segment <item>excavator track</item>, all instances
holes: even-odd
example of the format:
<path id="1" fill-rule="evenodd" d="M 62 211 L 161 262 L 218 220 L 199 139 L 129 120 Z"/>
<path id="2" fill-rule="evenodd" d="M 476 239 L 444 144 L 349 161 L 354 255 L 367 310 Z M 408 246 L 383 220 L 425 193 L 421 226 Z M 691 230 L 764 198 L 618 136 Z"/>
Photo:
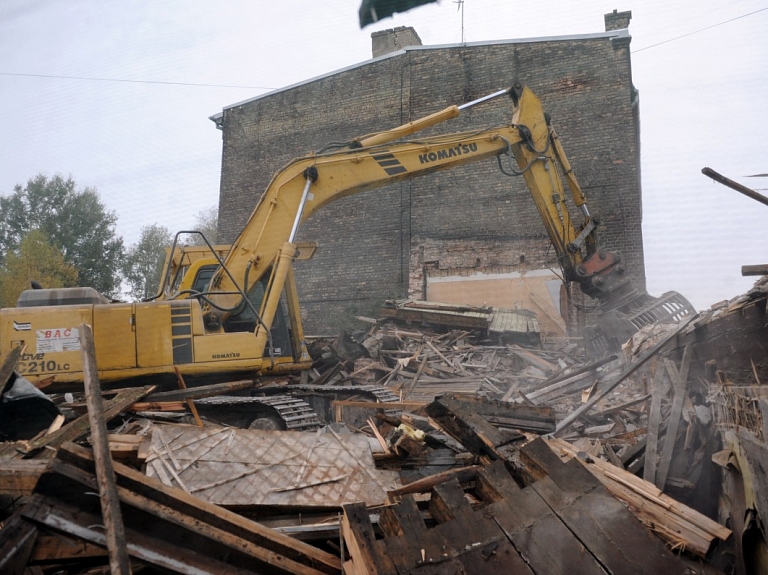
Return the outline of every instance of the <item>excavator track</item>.
<path id="1" fill-rule="evenodd" d="M 395 403 L 400 401 L 399 397 L 388 388 L 376 385 L 349 385 L 345 386 L 327 385 L 318 386 L 312 385 L 300 385 L 291 384 L 288 389 L 282 389 L 292 395 L 315 394 L 332 396 L 336 399 L 347 399 L 357 396 L 361 396 L 368 400 L 383 403 Z"/>
<path id="2" fill-rule="evenodd" d="M 320 421 L 326 424 L 334 421 L 333 401 L 337 401 L 358 399 L 359 400 L 386 404 L 400 402 L 399 397 L 388 388 L 376 385 L 349 385 L 341 386 L 331 385 L 292 384 L 275 389 L 274 393 L 286 394 L 300 399 L 311 405 Z M 263 387 L 260 391 L 269 394 L 271 390 Z M 388 413 L 395 413 L 395 410 L 387 410 Z"/>
<path id="3" fill-rule="evenodd" d="M 276 419 L 282 422 L 282 426 L 273 427 L 293 431 L 308 431 L 315 430 L 323 425 L 310 405 L 300 398 L 286 395 L 274 395 L 261 397 L 217 396 L 195 400 L 195 404 L 202 415 L 216 418 L 223 418 L 225 423 L 228 415 L 248 424 L 241 426 L 256 428 L 271 428 L 267 425 L 260 425 L 267 422 L 277 423 Z M 224 409 L 227 413 L 222 416 Z M 248 418 L 253 419 L 249 424 Z"/>

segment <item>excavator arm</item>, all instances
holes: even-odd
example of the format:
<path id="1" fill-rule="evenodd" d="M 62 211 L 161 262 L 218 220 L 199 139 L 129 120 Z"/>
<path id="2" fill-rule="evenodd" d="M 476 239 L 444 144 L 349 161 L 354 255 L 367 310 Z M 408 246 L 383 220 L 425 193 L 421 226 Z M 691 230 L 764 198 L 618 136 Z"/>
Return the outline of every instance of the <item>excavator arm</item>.
<path id="1" fill-rule="evenodd" d="M 515 161 L 507 172 L 523 175 L 554 246 L 567 279 L 577 279 L 583 259 L 579 243 L 585 243 L 588 256 L 595 251 L 594 224 L 585 208 L 586 201 L 538 100 L 531 90 L 518 85 L 494 95 L 508 94 L 512 96 L 514 111 L 511 124 L 483 129 L 417 139 L 411 137 L 414 133 L 458 115 L 461 109 L 453 106 L 423 119 L 388 131 L 360 138 L 344 149 L 314 154 L 292 161 L 274 176 L 225 260 L 225 269 L 220 269 L 211 282 L 210 299 L 217 311 L 214 325 L 239 304 L 241 289 L 246 292 L 267 273 L 271 274 L 260 312 L 262 321 L 259 334 L 271 323 L 285 279 L 295 254 L 295 237 L 299 225 L 326 204 L 358 192 L 497 156 Z M 574 203 L 584 210 L 584 220 L 578 232 L 574 229 L 567 206 L 562 174 L 568 183 Z"/>
<path id="2" fill-rule="evenodd" d="M 211 283 L 207 313 L 209 327 L 215 331 L 230 312 L 242 304 L 244 294 L 270 274 L 259 311 L 260 321 L 256 331 L 258 349 L 266 343 L 269 328 L 277 312 L 279 299 L 296 253 L 295 237 L 300 224 L 328 203 L 359 192 L 493 157 L 499 157 L 502 170 L 508 175 L 522 175 L 554 247 L 566 281 L 577 281 L 585 293 L 601 301 L 604 309 L 621 308 L 647 295 L 634 289 L 618 255 L 601 249 L 597 237 L 597 223 L 587 209 L 586 200 L 556 134 L 536 95 L 518 83 L 511 88 L 459 107 L 454 106 L 388 131 L 361 137 L 342 149 L 312 154 L 292 161 L 275 175 L 228 254 L 224 266 L 214 276 Z M 422 138 L 413 137 L 417 132 L 458 116 L 463 109 L 508 93 L 513 103 L 512 122 L 508 125 Z M 568 193 L 584 218 L 576 229 L 565 201 Z M 503 168 L 502 161 L 509 161 L 509 167 Z"/>

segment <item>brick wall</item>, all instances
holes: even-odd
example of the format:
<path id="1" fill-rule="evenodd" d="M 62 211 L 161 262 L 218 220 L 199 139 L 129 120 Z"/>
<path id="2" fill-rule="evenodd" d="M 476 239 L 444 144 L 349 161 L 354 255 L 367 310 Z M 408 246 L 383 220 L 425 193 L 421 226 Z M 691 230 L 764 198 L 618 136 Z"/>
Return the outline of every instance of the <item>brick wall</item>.
<path id="1" fill-rule="evenodd" d="M 631 81 L 629 39 L 624 31 L 569 38 L 443 46 L 435 48 L 417 46 L 225 109 L 218 120 L 224 136 L 219 221 L 222 241 L 232 241 L 240 231 L 273 173 L 289 160 L 331 142 L 346 142 L 357 136 L 402 124 L 453 104 L 460 104 L 493 92 L 519 79 L 535 91 L 551 116 L 593 212 L 601 215 L 605 224 L 602 235 L 606 248 L 621 251 L 639 287 L 644 288 L 637 96 Z M 424 260 L 452 268 L 515 265 L 523 252 L 530 268 L 551 266 L 553 254 L 541 220 L 522 180 L 500 174 L 495 158 L 351 196 L 321 209 L 300 230 L 298 239 L 318 241 L 320 249 L 313 260 L 297 263 L 297 273 L 308 333 L 326 332 L 341 326 L 341 318 L 353 314 L 372 314 L 382 299 L 420 293 Z M 499 99 L 468 111 L 455 120 L 424 133 L 458 131 L 509 121 L 511 105 L 508 99 Z"/>

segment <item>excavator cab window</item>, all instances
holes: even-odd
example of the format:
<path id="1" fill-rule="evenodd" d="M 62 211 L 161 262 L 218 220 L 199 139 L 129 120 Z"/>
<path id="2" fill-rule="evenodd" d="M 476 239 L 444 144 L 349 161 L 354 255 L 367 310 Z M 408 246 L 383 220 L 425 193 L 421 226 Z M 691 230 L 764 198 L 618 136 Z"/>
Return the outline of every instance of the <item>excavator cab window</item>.
<path id="1" fill-rule="evenodd" d="M 292 356 L 293 350 L 288 313 L 288 308 L 284 292 L 280 300 L 280 304 L 271 329 L 272 350 L 266 349 L 265 356 Z M 255 331 L 258 322 L 251 306 L 245 304 L 239 313 L 231 315 L 224 321 L 224 332 L 234 332 Z M 248 294 L 248 298 L 256 310 L 260 309 L 270 273 L 266 273 L 262 279 L 255 283 Z"/>
<path id="2" fill-rule="evenodd" d="M 208 285 L 218 266 L 217 264 L 210 264 L 212 265 L 203 266 L 199 269 L 192 286 L 192 290 L 199 293 L 204 292 L 208 289 Z"/>

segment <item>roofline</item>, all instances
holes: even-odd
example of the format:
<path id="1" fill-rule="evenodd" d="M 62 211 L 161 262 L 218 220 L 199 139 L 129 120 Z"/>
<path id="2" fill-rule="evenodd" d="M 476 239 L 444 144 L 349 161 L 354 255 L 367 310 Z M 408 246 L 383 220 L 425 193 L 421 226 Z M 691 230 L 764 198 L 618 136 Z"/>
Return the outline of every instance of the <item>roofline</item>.
<path id="1" fill-rule="evenodd" d="M 556 36 L 549 36 L 515 39 L 449 44 L 422 46 L 411 46 L 374 58 L 367 60 L 280 88 L 253 97 L 224 107 L 222 111 L 208 117 L 219 127 L 224 111 L 244 105 L 266 97 L 286 91 L 351 70 L 390 58 L 399 56 L 411 51 L 423 51 L 449 48 L 472 47 L 507 44 L 515 44 L 560 41 L 589 40 L 596 39 L 631 38 L 627 28 L 597 33 Z"/>

